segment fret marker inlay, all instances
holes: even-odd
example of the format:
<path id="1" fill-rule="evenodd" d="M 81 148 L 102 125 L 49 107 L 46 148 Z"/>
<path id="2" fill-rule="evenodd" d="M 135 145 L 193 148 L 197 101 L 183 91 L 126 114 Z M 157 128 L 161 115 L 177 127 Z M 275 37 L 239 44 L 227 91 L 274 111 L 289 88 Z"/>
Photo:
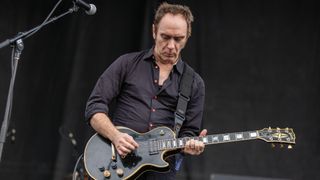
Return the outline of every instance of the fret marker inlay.
<path id="1" fill-rule="evenodd" d="M 238 139 L 242 139 L 243 137 L 243 135 L 241 134 L 236 134 L 236 138 Z"/>
<path id="2" fill-rule="evenodd" d="M 257 135 L 257 133 L 255 132 L 251 132 L 250 135 L 250 137 L 256 137 Z"/>
<path id="3" fill-rule="evenodd" d="M 182 146 L 183 144 L 183 142 L 180 138 L 179 142 L 179 146 Z"/>
<path id="4" fill-rule="evenodd" d="M 204 136 L 203 141 L 204 143 L 208 143 L 208 139 L 205 137 Z"/>
<path id="5" fill-rule="evenodd" d="M 212 137 L 212 141 L 218 141 L 218 137 L 217 136 L 213 136 L 215 137 Z"/>
<path id="6" fill-rule="evenodd" d="M 228 135 L 224 135 L 223 138 L 224 141 L 229 141 L 230 140 L 230 136 Z"/>
<path id="7" fill-rule="evenodd" d="M 174 139 L 173 144 L 174 149 L 176 146 L 176 141 Z"/>

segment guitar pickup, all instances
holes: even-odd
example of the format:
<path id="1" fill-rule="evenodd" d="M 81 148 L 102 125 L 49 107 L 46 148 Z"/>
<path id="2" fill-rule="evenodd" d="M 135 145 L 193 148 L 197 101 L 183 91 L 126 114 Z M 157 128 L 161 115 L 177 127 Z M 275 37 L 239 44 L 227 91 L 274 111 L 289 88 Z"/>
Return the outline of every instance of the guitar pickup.
<path id="1" fill-rule="evenodd" d="M 151 139 L 148 141 L 149 153 L 151 155 L 158 154 L 160 149 L 159 148 L 158 141 L 155 139 Z"/>

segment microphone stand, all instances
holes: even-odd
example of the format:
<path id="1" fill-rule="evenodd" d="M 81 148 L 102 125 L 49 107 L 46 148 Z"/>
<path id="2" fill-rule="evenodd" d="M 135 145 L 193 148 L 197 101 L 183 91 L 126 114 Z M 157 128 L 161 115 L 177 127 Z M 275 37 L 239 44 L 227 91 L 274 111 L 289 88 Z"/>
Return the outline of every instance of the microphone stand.
<path id="1" fill-rule="evenodd" d="M 79 7 L 75 5 L 67 11 L 58 16 L 50 18 L 49 20 L 43 23 L 28 31 L 18 33 L 15 37 L 6 40 L 1 43 L 0 44 L 0 49 L 10 44 L 13 49 L 12 52 L 12 58 L 11 56 L 12 64 L 12 73 L 9 88 L 5 112 L 4 119 L 2 123 L 0 134 L 0 161 L 1 163 L 1 159 L 3 150 L 3 146 L 5 142 L 9 123 L 11 115 L 12 104 L 13 96 L 13 92 L 16 75 L 18 64 L 23 48 L 24 48 L 23 39 L 27 38 L 32 35 L 46 25 L 59 19 L 68 14 L 78 11 Z"/>

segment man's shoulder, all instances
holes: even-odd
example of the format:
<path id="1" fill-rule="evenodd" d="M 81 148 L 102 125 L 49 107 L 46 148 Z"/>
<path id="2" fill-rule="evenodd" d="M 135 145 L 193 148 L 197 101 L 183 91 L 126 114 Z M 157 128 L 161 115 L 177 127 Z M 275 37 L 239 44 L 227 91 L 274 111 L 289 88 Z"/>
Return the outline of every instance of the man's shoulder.
<path id="1" fill-rule="evenodd" d="M 186 62 L 184 62 L 186 66 L 187 67 L 192 70 L 190 71 L 194 73 L 193 77 L 194 75 L 194 85 L 199 86 L 204 86 L 204 81 L 198 72 L 196 72 L 196 70 Z"/>
<path id="2" fill-rule="evenodd" d="M 150 50 L 151 49 L 146 49 L 148 50 L 144 50 L 132 52 L 126 53 L 120 56 L 119 59 L 125 59 L 129 61 L 133 60 L 133 61 L 135 60 L 142 59 L 147 55 Z"/>

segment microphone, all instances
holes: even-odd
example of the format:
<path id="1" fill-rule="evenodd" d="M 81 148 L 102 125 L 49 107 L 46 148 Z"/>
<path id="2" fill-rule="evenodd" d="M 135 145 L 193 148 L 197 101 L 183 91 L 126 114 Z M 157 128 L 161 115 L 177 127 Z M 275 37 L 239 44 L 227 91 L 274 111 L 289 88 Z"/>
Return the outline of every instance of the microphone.
<path id="1" fill-rule="evenodd" d="M 89 4 L 81 0 L 74 0 L 75 5 L 79 7 L 84 9 L 86 13 L 86 14 L 90 15 L 94 15 L 96 13 L 97 9 L 95 5 L 93 4 Z"/>

